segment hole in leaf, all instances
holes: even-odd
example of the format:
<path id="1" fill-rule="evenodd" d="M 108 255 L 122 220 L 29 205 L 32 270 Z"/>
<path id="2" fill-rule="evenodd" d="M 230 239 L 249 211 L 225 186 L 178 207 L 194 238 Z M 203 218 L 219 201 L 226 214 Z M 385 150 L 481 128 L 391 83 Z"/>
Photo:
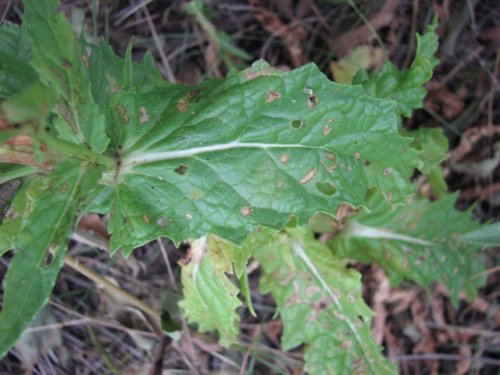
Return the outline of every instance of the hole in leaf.
<path id="1" fill-rule="evenodd" d="M 44 260 L 44 264 L 46 267 L 50 267 L 54 261 L 55 257 L 54 258 L 53 250 L 49 249 L 46 255 Z"/>
<path id="2" fill-rule="evenodd" d="M 285 225 L 286 228 L 293 228 L 297 227 L 298 223 L 299 223 L 297 215 L 293 214 L 289 214 L 288 219 Z"/>
<path id="3" fill-rule="evenodd" d="M 313 95 L 309 96 L 308 98 L 310 106 L 314 107 L 315 106 L 318 104 L 319 104 L 319 100 L 317 96 Z"/>
<path id="4" fill-rule="evenodd" d="M 322 193 L 328 196 L 332 196 L 336 191 L 336 187 L 333 183 L 326 181 L 320 181 L 322 182 L 317 182 L 315 185 L 318 190 Z"/>
<path id="5" fill-rule="evenodd" d="M 180 165 L 174 170 L 177 174 L 181 175 L 185 175 L 186 172 L 188 167 L 182 164 Z"/>
<path id="6" fill-rule="evenodd" d="M 304 127 L 304 120 L 302 119 L 296 119 L 291 121 L 290 125 L 292 128 L 293 129 L 299 129 L 303 127 Z"/>

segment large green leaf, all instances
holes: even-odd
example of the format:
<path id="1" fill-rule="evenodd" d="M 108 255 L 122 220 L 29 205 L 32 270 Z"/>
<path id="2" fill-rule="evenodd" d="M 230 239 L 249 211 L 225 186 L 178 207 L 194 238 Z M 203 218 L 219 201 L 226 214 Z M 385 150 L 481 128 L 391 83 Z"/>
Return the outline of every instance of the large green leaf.
<path id="1" fill-rule="evenodd" d="M 405 71 L 398 70 L 392 63 L 387 61 L 381 70 L 369 76 L 367 72 L 362 70 L 357 73 L 353 80 L 353 84 L 361 84 L 369 94 L 379 98 L 386 98 L 395 102 L 399 113 L 404 116 L 409 117 L 413 109 L 420 108 L 423 100 L 426 94 L 426 89 L 422 86 L 431 79 L 434 67 L 438 64 L 438 60 L 434 56 L 438 46 L 438 37 L 435 31 L 437 24 L 437 16 L 423 36 L 417 34 L 417 49 L 415 58 L 409 69 Z"/>
<path id="2" fill-rule="evenodd" d="M 361 87 L 352 87 L 331 83 L 313 64 L 289 73 L 280 72 L 259 61 L 251 69 L 231 75 L 224 81 L 209 81 L 196 88 L 173 86 L 165 88 L 130 88 L 116 93 L 110 100 L 116 110 L 116 127 L 120 132 L 122 158 L 119 171 L 107 174 L 108 183 L 115 184 L 114 206 L 110 223 L 112 252 L 120 247 L 125 256 L 134 248 L 160 235 L 167 235 L 176 242 L 186 238 L 197 238 L 211 232 L 238 244 L 257 224 L 279 229 L 294 215 L 302 225 L 316 211 L 333 213 L 339 204 L 345 202 L 357 206 L 362 205 L 370 183 L 380 189 L 391 202 L 404 202 L 414 191 L 409 182 L 417 152 L 410 147 L 411 138 L 400 137 L 397 128 L 398 115 L 392 102 L 369 97 Z"/>
<path id="3" fill-rule="evenodd" d="M 276 234 L 269 231 L 264 231 L 254 234 L 254 256 L 262 265 L 262 274 L 260 287 L 263 293 L 271 292 L 276 301 L 278 310 L 284 325 L 284 331 L 281 339 L 283 348 L 287 350 L 305 344 L 306 371 L 311 374 L 396 374 L 395 367 L 380 353 L 381 349 L 373 340 L 371 333 L 371 318 L 373 314 L 364 302 L 361 293 L 361 275 L 353 269 L 347 268 L 345 262 L 334 257 L 328 248 L 315 240 L 312 234 L 295 229 Z"/>
<path id="4" fill-rule="evenodd" d="M 63 261 L 68 239 L 76 219 L 77 199 L 83 187 L 87 189 L 96 182 L 96 175 L 87 173 L 86 166 L 73 163 L 61 164 L 52 175 L 32 178 L 16 197 L 2 226 L 0 232 L 0 245 L 15 249 L 15 253 L 3 282 L 3 302 L 0 314 L 0 359 L 10 349 L 41 308 L 46 304 Z"/>
<path id="5" fill-rule="evenodd" d="M 465 290 L 472 299 L 475 295 L 477 289 L 484 282 L 484 278 L 476 277 L 483 269 L 483 265 L 477 256 L 478 246 L 469 244 L 460 239 L 461 234 L 466 233 L 478 228 L 481 224 L 470 220 L 471 211 L 461 212 L 454 209 L 455 195 L 431 202 L 421 197 L 405 207 L 390 207 L 377 193 L 366 204 L 371 209 L 353 216 L 347 225 L 347 229 L 332 240 L 329 245 L 337 254 L 368 263 L 375 262 L 386 271 L 392 282 L 396 284 L 405 279 L 412 280 L 425 287 L 435 281 L 444 283 L 451 292 L 452 300 L 456 305 L 460 290 Z"/>
<path id="6" fill-rule="evenodd" d="M 242 305 L 237 296 L 239 290 L 228 278 L 224 273 L 232 273 L 232 247 L 228 244 L 221 243 L 216 238 L 204 238 L 193 242 L 190 252 L 191 256 L 190 263 L 182 267 L 182 279 L 184 299 L 179 304 L 184 311 L 189 322 L 197 324 L 200 332 L 205 332 L 217 330 L 220 337 L 219 342 L 224 346 L 228 346 L 232 343 L 237 342 L 237 335 L 239 331 L 239 322 L 240 318 L 235 309 Z"/>

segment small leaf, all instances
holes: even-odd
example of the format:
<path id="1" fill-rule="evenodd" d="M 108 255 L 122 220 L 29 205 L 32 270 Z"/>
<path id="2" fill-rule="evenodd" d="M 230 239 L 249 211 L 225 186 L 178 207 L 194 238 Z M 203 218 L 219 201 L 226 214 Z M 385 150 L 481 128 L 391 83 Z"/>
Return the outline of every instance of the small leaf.
<path id="1" fill-rule="evenodd" d="M 294 229 L 278 235 L 268 231 L 251 235 L 261 243 L 254 249 L 254 256 L 261 264 L 263 273 L 260 286 L 263 293 L 271 292 L 276 301 L 278 310 L 284 325 L 284 331 L 281 339 L 283 348 L 287 350 L 305 343 L 305 371 L 311 374 L 396 374 L 395 367 L 381 353 L 381 348 L 372 340 L 370 322 L 373 314 L 363 301 L 361 294 L 361 275 L 353 269 L 348 269 L 344 261 L 334 258 L 328 248 L 315 240 L 312 234 Z"/>
<path id="2" fill-rule="evenodd" d="M 421 197 L 405 207 L 389 207 L 379 194 L 374 194 L 367 202 L 370 211 L 364 211 L 352 217 L 348 223 L 345 233 L 337 236 L 329 243 L 330 248 L 337 254 L 368 263 L 375 262 L 386 271 L 392 283 L 396 284 L 405 279 L 412 280 L 423 286 L 427 286 L 436 281 L 444 283 L 450 291 L 452 300 L 456 306 L 460 290 L 465 290 L 470 298 L 474 298 L 477 289 L 485 280 L 472 277 L 483 270 L 483 263 L 477 260 L 478 246 L 470 245 L 460 239 L 461 234 L 477 229 L 481 224 L 470 220 L 471 211 L 461 212 L 454 209 L 456 195 L 448 196 L 433 203 Z"/>
<path id="3" fill-rule="evenodd" d="M 211 255 L 204 255 L 205 239 L 193 243 L 191 251 L 193 255 L 190 263 L 182 268 L 182 279 L 184 298 L 179 304 L 184 311 L 189 323 L 196 323 L 200 332 L 218 331 L 220 344 L 227 347 L 232 343 L 236 342 L 239 331 L 239 324 L 240 318 L 235 309 L 242 305 L 237 296 L 239 289 L 223 274 L 216 275 L 211 265 L 216 259 L 210 259 Z"/>
<path id="4" fill-rule="evenodd" d="M 400 71 L 391 62 L 386 62 L 381 71 L 374 73 L 369 76 L 365 71 L 359 71 L 353 80 L 353 84 L 361 84 L 368 94 L 380 98 L 386 98 L 394 101 L 397 107 L 398 113 L 406 117 L 410 116 L 413 109 L 421 108 L 423 99 L 427 95 L 423 85 L 431 79 L 432 75 L 433 69 L 439 62 L 434 56 L 438 46 L 438 37 L 435 31 L 437 24 L 437 16 L 423 36 L 417 34 L 417 49 L 415 58 L 408 71 Z"/>

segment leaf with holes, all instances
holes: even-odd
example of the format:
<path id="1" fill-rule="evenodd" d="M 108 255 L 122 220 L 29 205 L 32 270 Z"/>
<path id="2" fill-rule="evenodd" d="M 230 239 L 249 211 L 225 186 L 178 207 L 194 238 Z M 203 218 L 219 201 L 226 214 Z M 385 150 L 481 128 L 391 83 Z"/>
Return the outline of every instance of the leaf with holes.
<path id="1" fill-rule="evenodd" d="M 348 269 L 342 259 L 334 257 L 328 248 L 314 239 L 313 234 L 294 229 L 278 234 L 266 231 L 252 235 L 260 241 L 254 250 L 254 257 L 261 263 L 263 270 L 260 287 L 263 293 L 270 292 L 275 299 L 284 327 L 282 338 L 282 345 L 285 350 L 305 344 L 306 372 L 313 374 L 396 374 L 396 368 L 381 353 L 381 348 L 376 344 L 371 336 L 371 318 L 373 314 L 365 304 L 361 295 L 361 275 L 353 269 Z"/>
<path id="2" fill-rule="evenodd" d="M 209 81 L 193 89 L 176 86 L 165 88 L 147 87 L 122 90 L 109 98 L 116 110 L 113 120 L 120 129 L 120 168 L 106 175 L 107 183 L 115 185 L 114 206 L 110 223 L 112 252 L 119 249 L 126 255 L 134 248 L 160 235 L 167 235 L 176 242 L 186 238 L 195 238 L 211 233 L 239 244 L 257 224 L 279 229 L 293 216 L 303 225 L 315 211 L 334 213 L 337 206 L 344 202 L 357 206 L 362 205 L 368 188 L 373 185 L 381 190 L 391 202 L 404 202 L 414 191 L 408 180 L 414 168 L 417 151 L 411 148 L 411 138 L 403 138 L 398 134 L 396 109 L 392 103 L 366 96 L 362 88 L 339 85 L 331 82 L 312 64 L 287 74 L 274 69 L 260 61 L 245 71 L 233 74 L 224 81 Z"/>

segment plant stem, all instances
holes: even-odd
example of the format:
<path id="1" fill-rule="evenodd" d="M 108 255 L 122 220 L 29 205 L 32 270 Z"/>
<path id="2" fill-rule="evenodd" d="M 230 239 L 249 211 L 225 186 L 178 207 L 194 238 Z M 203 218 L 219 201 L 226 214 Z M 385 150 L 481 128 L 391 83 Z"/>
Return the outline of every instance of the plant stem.
<path id="1" fill-rule="evenodd" d="M 119 295 L 127 303 L 137 308 L 146 314 L 151 318 L 153 324 L 153 328 L 159 332 L 161 332 L 161 327 L 159 314 L 153 309 L 137 298 L 109 281 L 105 278 L 84 265 L 69 255 L 65 255 L 65 264 L 94 282 L 99 289 L 107 289 Z"/>
<path id="2" fill-rule="evenodd" d="M 40 141 L 46 144 L 48 148 L 59 152 L 65 155 L 75 157 L 87 161 L 103 165 L 111 169 L 115 164 L 115 159 L 109 156 L 97 153 L 85 147 L 57 139 L 49 135 L 48 132 L 42 131 L 40 134 Z"/>

